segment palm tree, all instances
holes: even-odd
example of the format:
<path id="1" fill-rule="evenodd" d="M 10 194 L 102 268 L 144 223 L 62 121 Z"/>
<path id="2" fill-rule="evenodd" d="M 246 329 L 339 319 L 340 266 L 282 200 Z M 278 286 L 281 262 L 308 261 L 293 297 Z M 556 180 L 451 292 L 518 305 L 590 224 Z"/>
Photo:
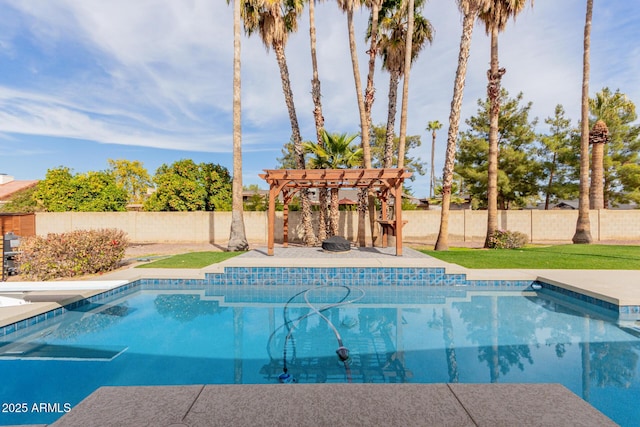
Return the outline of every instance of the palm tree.
<path id="1" fill-rule="evenodd" d="M 479 13 L 486 10 L 489 4 L 489 0 L 458 0 L 458 6 L 463 16 L 462 34 L 460 43 L 458 64 L 454 83 L 453 96 L 449 121 L 445 161 L 443 172 L 441 214 L 441 220 L 435 250 L 448 250 L 448 224 L 456 151 L 456 145 L 460 120 L 460 114 L 463 98 L 467 66 L 471 43 L 474 24 Z"/>
<path id="2" fill-rule="evenodd" d="M 307 142 L 303 143 L 305 152 L 313 154 L 309 161 L 309 165 L 315 169 L 330 169 L 349 168 L 361 166 L 362 162 L 362 148 L 354 148 L 351 144 L 358 134 L 350 135 L 344 134 L 330 134 L 323 130 L 323 145 Z M 339 200 L 338 196 L 339 192 L 339 188 L 331 188 L 330 215 L 330 225 L 329 234 L 333 236 L 338 233 L 339 217 Z"/>
<path id="3" fill-rule="evenodd" d="M 397 111 L 397 94 L 399 79 L 403 76 L 405 68 L 405 56 L 408 27 L 408 18 L 407 9 L 403 4 L 402 0 L 387 1 L 381 12 L 380 29 L 381 35 L 378 50 L 383 60 L 382 67 L 390 72 L 390 78 L 388 100 L 388 110 L 386 138 L 383 167 L 392 167 L 393 151 L 393 142 L 395 135 L 395 119 Z M 416 57 L 427 42 L 433 42 L 433 29 L 429 21 L 419 14 L 415 14 L 415 10 L 422 7 L 424 0 L 418 0 L 414 7 L 414 28 L 411 49 L 412 60 Z"/>
<path id="4" fill-rule="evenodd" d="M 364 99 L 364 105 L 365 115 L 370 135 L 372 127 L 371 111 L 375 96 L 374 80 L 375 62 L 378 46 L 378 20 L 380 8 L 381 8 L 384 0 L 365 0 L 366 5 L 371 8 L 370 26 L 368 33 L 370 41 L 370 46 L 368 51 L 369 59 L 367 82 Z M 376 198 L 372 191 L 368 191 L 367 203 L 369 215 L 372 245 L 376 246 L 381 243 L 378 228 L 376 222 L 377 215 L 375 202 Z M 364 168 L 372 168 L 372 158 L 370 150 L 370 137 L 361 143 L 368 148 L 364 157 Z M 365 203 L 364 194 L 367 190 L 363 189 L 359 198 L 364 206 Z"/>
<path id="5" fill-rule="evenodd" d="M 591 118 L 590 123 L 600 121 L 604 122 L 608 132 L 607 142 L 611 142 L 609 151 L 602 146 L 592 145 L 592 159 L 595 154 L 603 157 L 602 161 L 598 160 L 599 164 L 606 164 L 608 168 L 595 172 L 600 174 L 599 183 L 602 179 L 602 202 L 593 202 L 593 172 L 592 179 L 590 203 L 591 209 L 598 209 L 593 206 L 601 206 L 601 208 L 608 208 L 616 181 L 620 180 L 622 172 L 616 170 L 618 165 L 627 163 L 633 165 L 636 150 L 631 147 L 625 149 L 619 145 L 623 141 L 630 141 L 634 139 L 633 132 L 637 135 L 637 130 L 631 131 L 627 124 L 634 122 L 637 117 L 634 103 L 625 95 L 618 90 L 614 93 L 607 86 L 597 93 L 594 98 L 589 99 L 589 107 Z M 592 136 L 590 132 L 590 144 L 592 144 Z M 592 171 L 593 171 L 594 165 L 592 160 Z"/>
<path id="6" fill-rule="evenodd" d="M 403 91 L 399 139 L 398 154 L 398 168 L 400 169 L 404 168 L 404 164 L 406 147 L 406 132 L 407 124 L 408 102 L 408 92 L 410 69 L 413 56 L 413 48 L 414 20 L 415 15 L 414 10 L 415 0 L 408 0 L 407 11 L 407 28 L 405 46 L 404 73 L 403 84 Z"/>
<path id="7" fill-rule="evenodd" d="M 497 199 L 498 193 L 497 189 L 498 161 L 498 122 L 500 107 L 500 81 L 506 70 L 499 67 L 498 54 L 498 33 L 504 30 L 510 17 L 515 18 L 525 7 L 527 0 L 491 0 L 488 8 L 480 12 L 479 17 L 485 24 L 486 33 L 491 36 L 491 66 L 487 73 L 488 79 L 487 93 L 490 104 L 489 156 L 488 163 L 488 206 L 487 233 L 484 246 L 489 247 L 490 236 L 497 230 Z"/>
<path id="8" fill-rule="evenodd" d="M 360 116 L 361 130 L 361 146 L 363 150 L 363 157 L 365 161 L 364 167 L 367 168 L 371 167 L 370 162 L 371 157 L 370 150 L 370 134 L 369 123 L 367 119 L 361 80 L 360 76 L 353 20 L 353 13 L 361 4 L 361 0 L 338 0 L 337 2 L 339 7 L 347 16 L 348 33 L 353 73 Z M 365 217 L 367 207 L 366 190 L 359 195 L 358 212 L 358 227 L 357 238 L 359 246 L 365 246 L 365 234 L 366 230 Z"/>
<path id="9" fill-rule="evenodd" d="M 602 120 L 598 120 L 594 125 L 589 135 L 589 143 L 592 147 L 591 174 L 590 197 L 590 209 L 604 209 L 604 169 L 603 165 L 604 151 L 604 146 L 609 140 L 609 131 L 606 123 Z"/>
<path id="10" fill-rule="evenodd" d="M 312 97 L 314 105 L 314 118 L 315 122 L 317 143 L 322 146 L 323 140 L 324 118 L 322 113 L 321 92 L 321 84 L 319 78 L 316 50 L 315 4 L 315 0 L 309 0 L 310 43 L 313 75 L 311 83 L 312 85 Z M 318 240 L 321 241 L 325 240 L 327 236 L 327 189 L 322 187 L 319 191 L 319 217 Z"/>
<path id="11" fill-rule="evenodd" d="M 580 156 L 580 178 L 579 201 L 579 209 L 576 227 L 576 231 L 572 239 L 574 244 L 588 244 L 592 242 L 592 238 L 590 230 L 589 207 L 589 101 L 589 97 L 590 51 L 590 38 L 593 4 L 593 0 L 587 0 L 584 34 L 583 63 L 582 95 L 581 102 L 581 133 Z"/>
<path id="12" fill-rule="evenodd" d="M 431 158 L 431 164 L 430 187 L 430 198 L 433 198 L 434 194 L 435 175 L 434 160 L 435 147 L 436 137 L 436 131 L 441 129 L 442 125 L 438 120 L 434 121 L 428 122 L 427 131 L 431 131 L 432 135 Z"/>
<path id="13" fill-rule="evenodd" d="M 227 249 L 231 251 L 248 250 L 248 243 L 246 237 L 243 214 L 242 183 L 242 155 L 241 144 L 242 140 L 241 123 L 241 41 L 240 36 L 241 14 L 240 0 L 234 0 L 233 4 L 234 10 L 234 65 L 233 88 L 233 170 L 232 193 L 232 219 L 230 232 L 230 236 Z"/>
<path id="14" fill-rule="evenodd" d="M 303 0 L 249 0 L 244 2 L 243 18 L 246 31 L 250 35 L 257 30 L 267 50 L 273 48 L 279 66 L 283 90 L 291 124 L 296 163 L 298 169 L 305 169 L 304 154 L 290 81 L 285 51 L 285 46 L 288 38 L 288 34 L 297 30 L 297 19 L 303 8 Z M 302 218 L 305 244 L 314 245 L 316 240 L 313 229 L 311 215 L 311 209 L 307 190 L 301 190 Z"/>

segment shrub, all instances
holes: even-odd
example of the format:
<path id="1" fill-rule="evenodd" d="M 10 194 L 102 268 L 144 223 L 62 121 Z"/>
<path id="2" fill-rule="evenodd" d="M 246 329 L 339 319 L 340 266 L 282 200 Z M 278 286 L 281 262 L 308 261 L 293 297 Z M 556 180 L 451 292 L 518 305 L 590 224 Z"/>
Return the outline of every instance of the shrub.
<path id="1" fill-rule="evenodd" d="M 488 246 L 489 248 L 504 249 L 515 249 L 523 247 L 528 241 L 528 237 L 526 234 L 519 232 L 496 230 L 490 237 Z"/>
<path id="2" fill-rule="evenodd" d="M 69 277 L 106 272 L 117 268 L 124 255 L 128 242 L 127 236 L 123 231 L 115 229 L 101 229 L 99 230 L 81 230 L 57 234 L 51 233 L 44 237 L 36 236 L 22 239 L 20 246 L 20 252 L 17 258 L 20 273 L 28 279 L 39 280 L 49 280 L 62 277 Z"/>

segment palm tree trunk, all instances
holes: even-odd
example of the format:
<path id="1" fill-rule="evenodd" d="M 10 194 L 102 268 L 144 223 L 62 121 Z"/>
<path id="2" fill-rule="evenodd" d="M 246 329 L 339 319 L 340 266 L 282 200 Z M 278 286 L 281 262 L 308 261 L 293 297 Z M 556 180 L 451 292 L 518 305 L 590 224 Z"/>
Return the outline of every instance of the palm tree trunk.
<path id="1" fill-rule="evenodd" d="M 550 199 L 550 194 L 552 189 L 553 181 L 555 173 L 557 157 L 557 153 L 555 151 L 553 154 L 552 165 L 550 170 L 549 177 L 546 194 L 545 199 L 545 203 L 544 210 L 548 210 L 549 209 Z"/>
<path id="2" fill-rule="evenodd" d="M 591 145 L 592 154 L 591 165 L 591 173 L 590 196 L 589 202 L 590 204 L 590 209 L 604 209 L 604 186 L 603 167 L 604 145 L 603 143 L 595 143 Z"/>
<path id="3" fill-rule="evenodd" d="M 246 237 L 243 215 L 242 182 L 241 117 L 241 39 L 240 34 L 241 16 L 240 1 L 234 0 L 234 65 L 233 88 L 233 170 L 232 193 L 232 219 L 230 232 L 230 236 L 227 249 L 231 251 L 247 250 L 249 246 Z"/>
<path id="4" fill-rule="evenodd" d="M 587 4 L 584 35 L 583 68 L 582 94 L 581 111 L 581 133 L 580 156 L 580 182 L 579 209 L 576 227 L 576 231 L 572 239 L 574 244 L 588 244 L 592 242 L 592 238 L 590 230 L 589 207 L 589 108 L 588 102 L 589 98 L 590 50 L 590 38 L 593 4 L 593 0 L 587 0 Z"/>
<path id="5" fill-rule="evenodd" d="M 433 198 L 434 194 L 435 174 L 434 158 L 435 154 L 436 135 L 436 131 L 434 129 L 432 132 L 431 159 L 431 163 L 430 184 L 430 198 Z"/>
<path id="6" fill-rule="evenodd" d="M 339 188 L 331 188 L 330 213 L 330 228 L 329 232 L 330 236 L 338 235 L 339 229 Z"/>
<path id="7" fill-rule="evenodd" d="M 297 169 L 305 169 L 304 154 L 294 103 L 284 48 L 284 45 L 280 43 L 274 43 L 273 48 L 276 56 L 280 71 L 283 90 L 291 124 L 294 145 L 296 165 Z M 307 189 L 301 190 L 302 217 L 302 222 L 304 237 L 304 241 L 307 246 L 312 246 L 316 244 L 316 238 L 313 229 L 311 214 L 311 208 Z"/>
<path id="8" fill-rule="evenodd" d="M 369 137 L 370 132 L 366 115 L 358 62 L 355 37 L 355 33 L 353 21 L 353 9 L 347 10 L 347 17 L 349 40 L 353 72 L 356 89 L 358 106 L 359 107 L 361 127 L 361 137 L 363 152 L 363 158 L 371 158 L 370 150 Z M 358 229 L 357 238 L 359 246 L 364 247 L 366 244 L 366 206 L 367 198 L 363 197 L 359 197 L 358 216 Z"/>
<path id="9" fill-rule="evenodd" d="M 454 335 L 454 329 L 452 323 L 449 307 L 445 306 L 442 310 L 443 339 L 445 348 L 449 378 L 449 383 L 459 383 L 459 373 L 455 348 Z"/>
<path id="10" fill-rule="evenodd" d="M 464 91 L 467 66 L 470 50 L 474 24 L 476 19 L 476 8 L 471 8 L 464 14 L 462 34 L 460 43 L 458 64 L 455 79 L 449 121 L 449 127 L 447 141 L 445 162 L 443 170 L 443 180 L 442 197 L 441 216 L 439 232 L 434 250 L 448 250 L 448 227 L 451 195 L 456 152 L 456 145 L 460 119 L 460 114 Z"/>
<path id="11" fill-rule="evenodd" d="M 310 41 L 313 76 L 311 81 L 312 87 L 312 97 L 314 105 L 314 116 L 316 131 L 317 143 L 323 147 L 322 131 L 324 127 L 324 118 L 322 113 L 321 94 L 321 86 L 319 78 L 316 50 L 315 4 L 315 0 L 309 0 Z M 327 189 L 322 187 L 319 191 L 319 217 L 318 240 L 323 242 L 327 237 Z"/>
<path id="12" fill-rule="evenodd" d="M 384 158 L 384 167 L 389 168 L 393 167 L 393 146 L 395 134 L 395 121 L 397 110 L 397 92 L 399 81 L 399 72 L 395 70 L 390 72 L 390 77 L 388 101 L 388 112 Z"/>
<path id="13" fill-rule="evenodd" d="M 375 60 L 377 52 L 378 24 L 379 9 L 382 3 L 381 0 L 373 0 L 371 3 L 372 10 L 371 19 L 371 41 L 369 51 L 369 65 L 366 92 L 365 90 L 364 106 L 368 129 L 370 130 L 372 125 L 371 113 L 372 107 L 375 97 L 374 78 L 375 66 Z M 376 220 L 377 218 L 375 202 L 376 198 L 372 191 L 368 191 L 368 206 L 372 245 L 375 246 L 380 246 L 381 242 L 378 226 Z M 369 147 L 365 151 L 363 146 L 363 150 L 364 164 L 365 168 L 372 168 L 372 161 Z M 370 147 L 370 141 L 368 137 L 366 144 Z"/>
<path id="14" fill-rule="evenodd" d="M 489 247 L 490 237 L 497 229 L 497 200 L 498 196 L 497 185 L 498 163 L 498 124 L 500 108 L 500 85 L 501 77 L 506 72 L 504 68 L 500 69 L 498 59 L 498 27 L 494 26 L 491 32 L 491 67 L 488 73 L 488 85 L 487 90 L 490 103 L 490 119 L 489 142 L 488 167 L 487 202 L 488 209 L 487 218 L 487 232 L 484 247 Z"/>

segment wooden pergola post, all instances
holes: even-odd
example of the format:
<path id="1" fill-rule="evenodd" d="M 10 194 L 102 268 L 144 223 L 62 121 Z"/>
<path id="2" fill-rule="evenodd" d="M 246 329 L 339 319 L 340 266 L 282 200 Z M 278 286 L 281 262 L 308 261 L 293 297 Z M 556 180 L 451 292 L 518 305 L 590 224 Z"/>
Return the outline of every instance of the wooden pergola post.
<path id="1" fill-rule="evenodd" d="M 304 188 L 360 188 L 377 189 L 383 208 L 380 223 L 383 227 L 383 244 L 386 245 L 389 228 L 396 236 L 396 256 L 402 256 L 402 184 L 405 178 L 409 178 L 412 174 L 403 169 L 386 168 L 382 169 L 325 169 L 303 170 L 294 169 L 282 170 L 265 170 L 265 174 L 258 175 L 267 181 L 269 188 L 268 234 L 267 251 L 270 256 L 274 254 L 275 206 L 276 199 L 282 191 L 284 199 L 284 209 L 283 246 L 288 247 L 288 203 L 297 191 Z M 387 219 L 387 206 L 389 191 L 394 196 L 395 216 L 393 223 Z"/>
<path id="2" fill-rule="evenodd" d="M 402 239 L 403 231 L 402 210 L 402 180 L 397 180 L 395 186 L 394 190 L 395 222 L 396 251 L 396 256 L 402 256 Z"/>
<path id="3" fill-rule="evenodd" d="M 279 193 L 279 190 L 277 190 L 277 183 L 270 183 L 269 198 L 268 221 L 268 232 L 267 251 L 270 256 L 274 255 L 274 238 L 275 216 L 275 200 Z"/>

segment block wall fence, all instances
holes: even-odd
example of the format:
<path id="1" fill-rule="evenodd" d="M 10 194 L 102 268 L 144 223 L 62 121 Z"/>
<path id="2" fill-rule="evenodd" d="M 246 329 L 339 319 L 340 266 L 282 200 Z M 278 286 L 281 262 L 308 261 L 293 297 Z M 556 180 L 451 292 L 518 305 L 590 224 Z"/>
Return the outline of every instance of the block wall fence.
<path id="1" fill-rule="evenodd" d="M 101 228 L 117 228 L 125 231 L 133 243 L 209 243 L 226 246 L 229 238 L 231 219 L 231 212 L 66 212 L 62 213 L 36 213 L 36 234 L 42 236 L 47 234 Z M 571 241 L 575 231 L 578 212 L 571 210 L 519 210 L 515 211 L 499 211 L 498 216 L 498 227 L 503 230 L 518 231 L 526 234 L 533 243 Z M 590 214 L 591 232 L 594 241 L 613 240 L 640 240 L 640 210 L 591 210 Z M 487 211 L 458 210 L 450 212 L 449 227 L 449 242 L 483 242 L 486 231 Z M 403 211 L 403 219 L 409 221 L 403 229 L 405 242 L 426 243 L 435 242 L 439 229 L 440 211 Z M 267 244 L 267 212 L 244 212 L 245 229 L 248 241 L 253 244 Z M 355 242 L 357 231 L 357 212 L 340 212 L 340 235 Z M 300 242 L 302 234 L 299 212 L 289 212 L 289 242 Z M 276 212 L 275 242 L 282 242 L 282 212 Z"/>

